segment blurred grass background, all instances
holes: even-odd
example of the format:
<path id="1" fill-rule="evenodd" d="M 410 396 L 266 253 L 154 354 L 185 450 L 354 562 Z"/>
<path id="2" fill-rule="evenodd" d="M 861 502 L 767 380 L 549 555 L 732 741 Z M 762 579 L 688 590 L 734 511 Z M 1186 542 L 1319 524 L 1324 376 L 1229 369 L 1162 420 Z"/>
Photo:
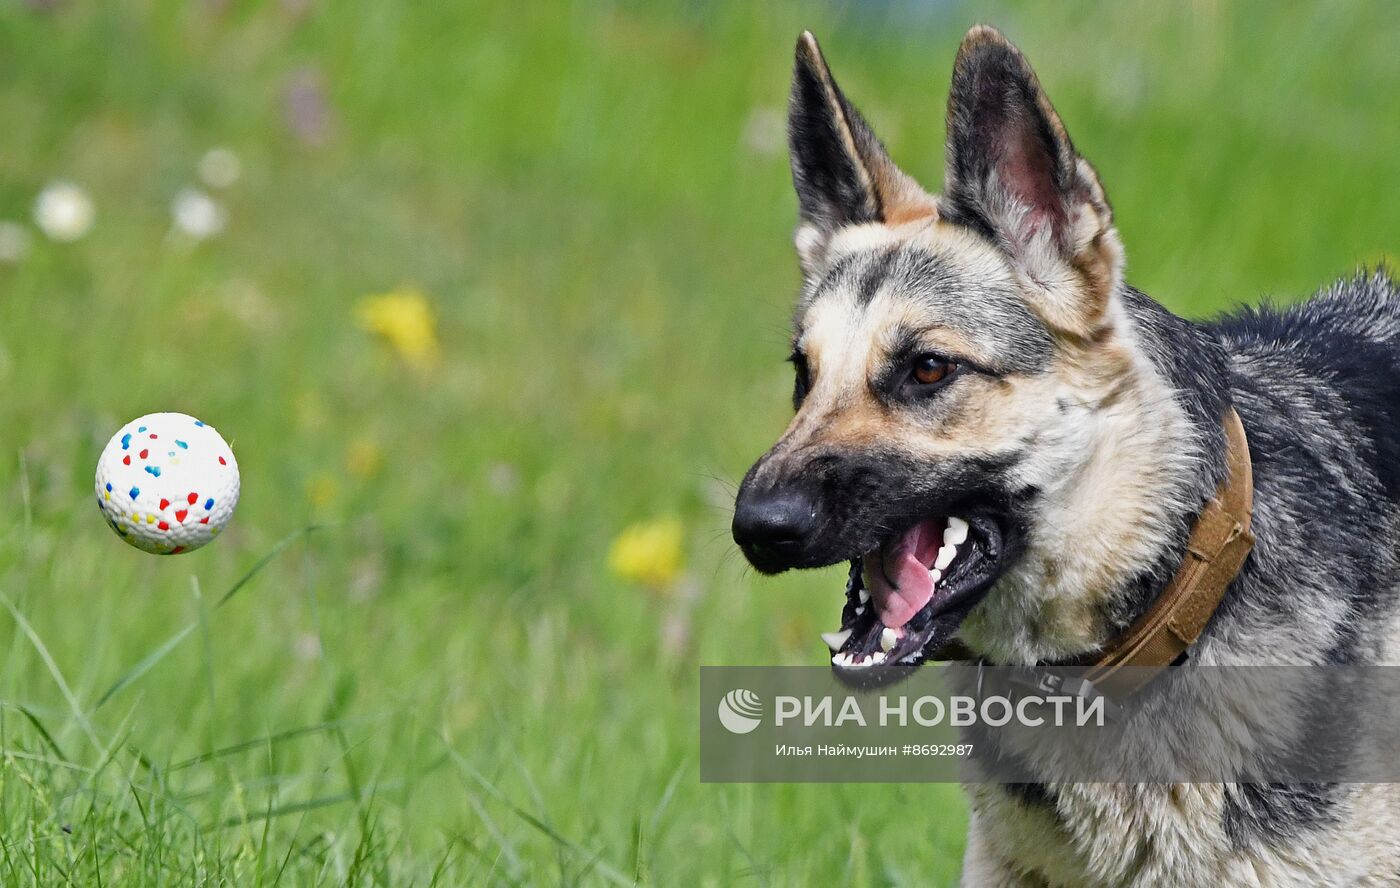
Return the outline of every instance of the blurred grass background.
<path id="1" fill-rule="evenodd" d="M 973 21 L 998 23 L 1030 55 L 1082 152 L 1096 162 L 1118 212 L 1133 282 L 1180 312 L 1205 313 L 1267 293 L 1287 300 L 1400 249 L 1400 21 L 1390 4 L 848 4 L 663 3 L 93 2 L 0 4 L 0 206 L 14 253 L 0 268 L 0 587 L 5 644 L 0 690 L 0 877 L 8 884 L 953 884 L 966 817 L 958 789 L 946 786 L 710 786 L 697 782 L 697 665 L 818 662 L 838 609 L 839 571 L 759 581 L 744 571 L 726 539 L 732 483 L 781 430 L 789 408 L 784 326 L 797 279 L 782 119 L 793 40 L 803 26 L 818 32 L 839 80 L 906 168 L 934 187 L 942 178 L 942 109 L 955 45 Z M 244 473 L 243 499 L 231 530 L 206 551 L 162 560 L 120 545 L 90 503 L 93 462 L 120 422 L 155 409 L 195 413 L 230 437 Z M 57 179 L 79 184 L 97 208 L 91 231 L 70 244 L 44 237 L 30 219 L 37 193 Z M 222 233 L 199 241 L 171 225 L 171 200 L 193 186 L 228 214 Z M 198 182 L 198 162 L 215 146 L 234 152 L 242 176 L 218 189 Z M 293 541 L 222 608 L 213 603 L 287 537 Z"/>

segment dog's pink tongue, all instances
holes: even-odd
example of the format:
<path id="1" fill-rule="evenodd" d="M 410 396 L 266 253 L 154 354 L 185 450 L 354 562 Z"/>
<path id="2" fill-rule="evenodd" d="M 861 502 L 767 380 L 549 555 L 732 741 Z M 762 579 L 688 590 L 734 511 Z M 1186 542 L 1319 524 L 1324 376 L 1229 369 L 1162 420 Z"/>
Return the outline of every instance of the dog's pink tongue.
<path id="1" fill-rule="evenodd" d="M 901 628 L 933 598 L 934 586 L 929 570 L 941 543 L 943 519 L 931 519 L 914 526 L 888 549 L 865 556 L 863 562 L 865 583 L 883 624 L 890 628 Z"/>

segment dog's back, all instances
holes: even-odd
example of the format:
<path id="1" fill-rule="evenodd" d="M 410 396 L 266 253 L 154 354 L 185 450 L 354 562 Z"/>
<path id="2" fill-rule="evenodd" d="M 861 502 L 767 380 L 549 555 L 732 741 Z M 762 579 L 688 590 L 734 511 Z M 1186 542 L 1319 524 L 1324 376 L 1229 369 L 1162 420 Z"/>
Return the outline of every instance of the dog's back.
<path id="1" fill-rule="evenodd" d="M 1293 418 L 1305 424 L 1313 411 L 1321 411 L 1348 431 L 1361 431 L 1361 436 L 1339 444 L 1368 465 L 1383 488 L 1385 501 L 1400 501 L 1400 292 L 1384 270 L 1340 281 L 1304 302 L 1284 309 L 1247 309 L 1210 326 L 1231 354 L 1242 387 L 1270 400 L 1288 399 L 1301 411 Z"/>
<path id="2" fill-rule="evenodd" d="M 1238 656 L 1310 663 L 1368 663 L 1400 655 L 1393 625 L 1400 583 L 1396 546 L 1400 524 L 1400 292 L 1384 272 L 1341 281 L 1306 301 L 1285 309 L 1247 309 L 1208 327 L 1229 355 L 1230 396 L 1249 428 L 1256 479 L 1256 526 L 1262 566 L 1282 586 L 1253 593 L 1249 583 L 1229 601 L 1242 619 L 1255 607 L 1286 615 L 1298 634 L 1280 646 L 1264 640 L 1235 649 Z"/>

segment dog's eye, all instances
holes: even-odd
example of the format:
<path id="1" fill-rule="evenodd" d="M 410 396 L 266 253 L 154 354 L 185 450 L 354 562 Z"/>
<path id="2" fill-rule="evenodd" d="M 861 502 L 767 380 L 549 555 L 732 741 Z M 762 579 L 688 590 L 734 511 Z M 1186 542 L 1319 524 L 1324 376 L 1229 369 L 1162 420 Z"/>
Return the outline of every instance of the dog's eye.
<path id="1" fill-rule="evenodd" d="M 810 387 L 810 379 L 808 363 L 804 354 L 799 351 L 793 351 L 788 360 L 793 365 L 795 373 L 793 396 L 794 410 L 800 406 Z"/>
<path id="2" fill-rule="evenodd" d="M 920 355 L 914 361 L 912 369 L 912 375 L 915 382 L 921 385 L 932 385 L 942 382 L 954 373 L 957 369 L 957 365 L 936 355 Z"/>

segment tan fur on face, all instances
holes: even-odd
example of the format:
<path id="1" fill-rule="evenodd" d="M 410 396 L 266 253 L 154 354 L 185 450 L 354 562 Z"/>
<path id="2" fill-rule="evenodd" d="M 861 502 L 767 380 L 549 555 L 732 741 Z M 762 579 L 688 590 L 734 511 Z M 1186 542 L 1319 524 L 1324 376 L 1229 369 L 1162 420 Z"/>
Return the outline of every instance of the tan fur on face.
<path id="1" fill-rule="evenodd" d="M 935 434 L 906 411 L 889 409 L 876 398 L 872 386 L 902 331 L 921 330 L 921 342 L 932 351 L 991 361 L 982 348 L 951 326 L 942 323 L 923 306 L 897 292 L 885 290 L 861 307 L 852 292 L 827 294 L 804 313 L 798 347 L 805 353 L 812 376 L 812 389 L 783 439 L 795 448 L 865 448 L 892 444 L 923 458 L 978 451 L 981 441 L 993 446 L 997 440 L 1015 440 L 1016 429 L 1004 426 L 1003 415 L 981 410 L 963 411 L 959 423 L 941 428 Z M 983 280 L 1000 280 L 1009 287 L 1011 278 L 995 253 L 958 229 L 932 220 L 922 220 L 902 226 L 867 225 L 847 227 L 829 244 L 829 262 L 852 254 L 913 244 L 934 251 Z M 974 380 L 969 384 L 996 387 L 990 380 Z"/>
<path id="2" fill-rule="evenodd" d="M 1047 372 L 989 377 L 971 374 L 951 385 L 941 397 L 949 399 L 948 419 L 930 427 L 919 412 L 885 405 L 872 388 L 901 330 L 917 330 L 931 351 L 990 361 L 978 345 L 919 301 L 886 287 L 862 307 L 853 292 L 828 292 L 809 306 L 800 318 L 800 341 L 813 377 L 811 390 L 781 443 L 782 461 L 802 460 L 817 452 L 850 452 L 873 448 L 901 450 L 914 459 L 930 461 L 972 455 L 993 459 L 1020 451 L 1030 454 L 1018 469 L 1017 483 L 1040 491 L 1039 509 L 1028 531 L 1025 553 L 964 624 L 963 637 L 1002 663 L 1065 659 L 1098 646 L 1116 630 L 1104 622 L 1112 591 L 1155 559 L 1171 535 L 1158 518 L 1164 511 L 1155 491 L 1182 489 L 1196 470 L 1201 451 L 1164 381 L 1136 344 L 1128 317 L 1110 300 L 1092 329 L 1070 332 L 1053 328 L 1054 353 Z M 961 228 L 932 220 L 903 226 L 865 225 L 844 229 L 828 246 L 832 261 L 859 253 L 912 245 L 932 253 L 967 279 L 1013 289 L 1039 314 L 1047 304 L 1042 292 L 1026 289 L 1020 270 L 982 240 Z"/>
<path id="3" fill-rule="evenodd" d="M 1027 191 L 1015 189 L 1016 159 L 987 171 L 987 179 L 960 191 L 992 228 L 992 234 L 942 220 L 930 196 L 892 163 L 868 132 L 851 130 L 814 40 L 802 47 L 820 71 L 841 126 L 842 146 L 858 163 L 862 183 L 879 196 L 885 221 L 822 231 L 805 224 L 797 233 L 798 246 L 810 288 L 846 257 L 904 246 L 926 250 L 976 290 L 1014 293 L 1051 334 L 1054 349 L 1048 370 L 1034 374 L 968 375 L 947 386 L 936 414 L 886 405 L 873 387 L 900 330 L 918 330 L 931 351 L 978 359 L 977 341 L 915 299 L 884 289 L 862 307 L 855 293 L 827 292 L 798 308 L 799 344 L 813 373 L 812 389 L 780 444 L 777 462 L 799 461 L 814 453 L 872 448 L 895 449 L 932 464 L 949 457 L 1026 455 L 1015 481 L 1039 495 L 1023 555 L 964 624 L 964 638 L 1002 662 L 1029 662 L 1073 656 L 1099 645 L 1115 628 L 1104 623 L 1113 590 L 1156 559 L 1173 534 L 1159 516 L 1168 511 L 1145 490 L 1185 491 L 1203 453 L 1169 388 L 1140 348 L 1116 295 L 1122 285 L 1123 251 L 1104 190 L 1091 164 L 1075 154 L 1059 116 L 1025 64 L 1035 107 L 1053 131 L 1063 192 L 1053 214 L 1026 205 Z M 992 28 L 970 32 L 956 65 L 974 64 L 978 50 L 1006 43 Z"/>

